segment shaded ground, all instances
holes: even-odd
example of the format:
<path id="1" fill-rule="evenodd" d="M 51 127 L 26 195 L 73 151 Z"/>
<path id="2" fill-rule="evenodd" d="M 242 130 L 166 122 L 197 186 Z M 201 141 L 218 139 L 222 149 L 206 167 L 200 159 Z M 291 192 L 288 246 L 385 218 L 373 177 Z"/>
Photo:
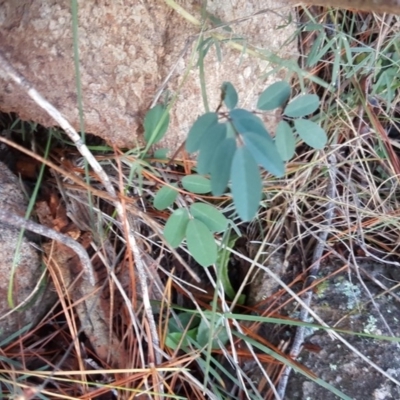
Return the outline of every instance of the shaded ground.
<path id="1" fill-rule="evenodd" d="M 375 335 L 400 337 L 400 301 L 390 294 L 382 294 L 382 290 L 369 280 L 365 281 L 368 289 L 374 298 L 376 308 L 355 274 L 341 273 L 323 283 L 314 295 L 312 308 L 319 315 L 332 327 Z M 336 387 L 355 400 L 373 399 L 378 400 L 400 399 L 400 387 L 362 360 L 354 353 L 337 340 L 332 340 L 326 332 L 319 330 L 307 337 L 306 346 L 312 345 L 316 352 L 303 350 L 299 361 L 321 378 Z M 400 348 L 398 343 L 344 334 L 346 340 L 390 376 L 399 381 L 400 375 Z M 295 400 L 326 399 L 338 399 L 335 395 L 316 384 L 307 380 L 300 374 L 292 372 L 288 387 L 286 398 Z M 360 261 L 359 266 L 370 272 L 374 273 L 373 269 L 377 270 L 376 277 L 390 286 L 397 284 L 387 275 L 388 269 L 379 264 L 371 262 Z M 326 266 L 323 270 L 324 275 L 330 273 L 333 268 Z M 399 294 L 398 288 L 393 294 Z"/>

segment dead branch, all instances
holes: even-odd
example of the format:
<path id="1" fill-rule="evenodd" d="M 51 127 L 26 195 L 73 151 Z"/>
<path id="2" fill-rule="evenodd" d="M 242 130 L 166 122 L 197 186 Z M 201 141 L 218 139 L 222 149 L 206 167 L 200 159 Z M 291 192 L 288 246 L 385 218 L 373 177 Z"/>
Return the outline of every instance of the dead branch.
<path id="1" fill-rule="evenodd" d="M 133 232 L 126 218 L 124 209 L 109 178 L 101 166 L 94 157 L 77 132 L 60 112 L 42 96 L 24 76 L 17 71 L 8 61 L 1 50 L 0 52 L 0 68 L 15 82 L 23 89 L 27 92 L 29 96 L 57 122 L 63 129 L 74 143 L 81 154 L 86 159 L 97 175 L 108 193 L 112 198 L 119 219 L 123 226 L 126 226 L 128 234 L 127 240 L 133 253 L 138 272 L 142 293 L 144 306 L 150 329 L 152 345 L 155 350 L 155 356 L 151 358 L 155 359 L 157 364 L 161 364 L 161 357 L 159 351 L 159 340 L 154 317 L 151 307 L 146 277 L 146 269 L 143 261 Z"/>

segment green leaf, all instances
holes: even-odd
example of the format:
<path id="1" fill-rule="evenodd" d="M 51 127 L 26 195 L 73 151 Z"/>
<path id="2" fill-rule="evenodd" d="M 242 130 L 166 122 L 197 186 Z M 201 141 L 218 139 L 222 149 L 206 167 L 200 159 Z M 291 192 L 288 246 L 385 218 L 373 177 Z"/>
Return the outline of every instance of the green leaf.
<path id="1" fill-rule="evenodd" d="M 189 220 L 189 215 L 187 209 L 179 208 L 173 212 L 169 218 L 164 228 L 164 236 L 167 242 L 174 248 L 178 247 L 181 243 L 185 236 L 187 227 Z"/>
<path id="2" fill-rule="evenodd" d="M 311 147 L 315 149 L 323 149 L 327 142 L 327 136 L 325 131 L 317 124 L 311 121 L 303 119 L 298 119 L 294 121 L 295 128 L 297 132 L 303 141 Z"/>
<path id="3" fill-rule="evenodd" d="M 182 330 L 187 329 L 193 329 L 197 327 L 200 323 L 201 320 L 200 317 L 188 312 L 182 312 L 177 315 L 178 322 L 176 319 L 171 317 L 168 322 L 168 332 L 182 332 Z"/>
<path id="4" fill-rule="evenodd" d="M 226 124 L 227 126 L 227 130 L 226 137 L 232 139 L 236 139 L 236 132 L 233 125 L 229 120 Z"/>
<path id="5" fill-rule="evenodd" d="M 154 198 L 153 204 L 156 209 L 159 210 L 163 210 L 167 208 L 174 203 L 178 195 L 178 191 L 175 189 L 169 186 L 165 185 L 159 190 Z M 176 184 L 171 185 L 176 187 Z"/>
<path id="6" fill-rule="evenodd" d="M 210 180 L 202 176 L 198 175 L 187 175 L 189 176 L 185 176 L 182 180 L 182 185 L 186 190 L 196 194 L 202 194 L 209 193 L 211 190 L 211 185 Z"/>
<path id="7" fill-rule="evenodd" d="M 239 237 L 236 233 L 231 233 L 231 229 L 227 230 L 229 231 L 225 231 L 223 239 L 223 246 L 221 246 L 217 259 L 217 270 L 225 293 L 230 300 L 234 299 L 236 295 L 234 288 L 232 286 L 229 276 L 229 263 L 231 252 L 228 248 L 233 249 L 236 242 Z M 246 296 L 243 294 L 241 294 L 238 299 L 237 303 L 241 305 L 245 304 Z"/>
<path id="8" fill-rule="evenodd" d="M 259 133 L 268 136 L 270 136 L 263 122 L 259 117 L 248 111 L 243 109 L 235 109 L 228 112 L 233 125 L 237 132 L 238 133 L 244 133 L 250 131 Z"/>
<path id="9" fill-rule="evenodd" d="M 218 196 L 222 195 L 226 189 L 230 178 L 232 161 L 234 155 L 236 150 L 236 143 L 235 139 L 231 138 L 227 138 L 222 141 L 216 149 L 213 160 L 211 164 L 210 170 L 211 180 L 211 188 L 213 195 Z"/>
<path id="10" fill-rule="evenodd" d="M 233 85 L 229 82 L 224 82 L 222 85 L 221 89 L 223 93 L 223 99 L 225 104 L 227 108 L 231 110 L 235 108 L 238 102 L 238 95 Z"/>
<path id="11" fill-rule="evenodd" d="M 215 154 L 215 151 L 219 144 L 226 138 L 227 126 L 225 123 L 219 123 L 212 126 L 203 136 L 202 141 L 200 145 L 200 152 L 197 161 L 197 171 L 201 174 L 206 174 L 210 172 L 211 164 Z"/>
<path id="12" fill-rule="evenodd" d="M 326 37 L 326 33 L 324 31 L 320 31 L 318 35 L 316 37 L 308 55 L 306 64 L 309 68 L 313 67 L 316 63 L 320 61 L 321 57 L 322 56 L 318 54 L 320 49 L 324 42 Z"/>
<path id="13" fill-rule="evenodd" d="M 276 130 L 275 143 L 279 153 L 282 159 L 286 161 L 290 160 L 293 156 L 295 152 L 295 140 L 294 135 L 292 129 L 289 124 L 285 121 L 280 121 L 278 125 Z"/>
<path id="14" fill-rule="evenodd" d="M 320 32 L 325 30 L 326 28 L 321 24 L 319 24 L 311 22 L 312 23 L 307 23 L 303 28 L 303 32 L 311 32 L 315 31 Z"/>
<path id="15" fill-rule="evenodd" d="M 256 214 L 261 200 L 262 190 L 262 186 L 259 169 L 250 152 L 245 147 L 241 147 L 236 150 L 232 163 L 231 175 L 232 183 L 232 193 L 235 207 L 240 218 L 244 221 L 250 221 Z"/>
<path id="16" fill-rule="evenodd" d="M 298 97 L 289 103 L 287 107 L 285 108 L 284 113 L 285 115 L 293 118 L 302 117 L 306 116 L 312 113 L 318 109 L 320 102 L 318 96 L 314 94 L 307 94 Z"/>
<path id="17" fill-rule="evenodd" d="M 156 106 L 149 110 L 146 114 L 144 121 L 144 137 L 147 143 L 154 144 L 161 140 L 165 134 L 168 128 L 169 122 L 169 114 L 165 106 L 161 104 L 157 104 Z"/>
<path id="18" fill-rule="evenodd" d="M 222 322 L 212 329 L 209 322 L 203 318 L 200 323 L 197 333 L 196 340 L 200 347 L 205 347 L 212 338 L 211 349 L 220 349 L 221 347 L 220 342 L 224 346 L 229 340 L 229 336 L 224 325 L 222 325 Z M 214 338 L 209 337 L 212 332 Z"/>
<path id="19" fill-rule="evenodd" d="M 263 91 L 258 100 L 257 108 L 261 110 L 272 110 L 276 108 L 280 107 L 289 99 L 291 91 L 291 87 L 288 83 L 284 81 L 280 81 L 273 84 Z"/>
<path id="20" fill-rule="evenodd" d="M 202 140 L 203 136 L 209 128 L 218 123 L 218 114 L 214 112 L 208 112 L 198 118 L 197 119 L 189 131 L 185 146 L 186 150 L 190 153 L 194 152 L 199 150 Z"/>
<path id="21" fill-rule="evenodd" d="M 178 349 L 178 347 L 183 350 L 187 349 L 191 343 L 190 338 L 194 341 L 196 340 L 198 333 L 198 328 L 194 328 L 187 331 L 173 332 L 168 333 L 165 340 L 165 345 L 171 349 L 174 350 Z"/>
<path id="22" fill-rule="evenodd" d="M 326 37 L 324 34 L 324 39 L 322 43 L 323 47 L 319 50 L 320 49 L 315 50 L 315 52 L 312 56 L 310 67 L 312 67 L 324 57 L 328 51 L 332 51 L 335 45 L 336 39 L 335 40 L 336 36 L 335 34 L 332 39 L 328 41 L 324 45 Z"/>
<path id="23" fill-rule="evenodd" d="M 247 132 L 242 135 L 246 147 L 256 162 L 264 167 L 268 171 L 274 175 L 280 177 L 284 175 L 285 169 L 283 161 L 278 152 L 274 142 L 269 136 L 263 135 L 253 132 Z"/>
<path id="24" fill-rule="evenodd" d="M 161 148 L 163 149 L 158 149 L 154 152 L 154 156 L 153 157 L 158 160 L 167 159 L 167 157 L 169 150 L 168 148 Z"/>
<path id="25" fill-rule="evenodd" d="M 196 219 L 204 223 L 210 231 L 215 232 L 219 232 L 224 231 L 227 227 L 228 223 L 228 219 L 216 208 L 210 205 L 202 203 L 195 203 L 191 205 L 190 210 L 191 215 Z"/>
<path id="26" fill-rule="evenodd" d="M 217 246 L 214 239 L 213 235 L 206 225 L 202 221 L 195 219 L 191 219 L 187 225 L 186 234 L 186 238 L 188 249 L 193 258 L 201 265 L 204 267 L 207 267 L 215 263 L 217 258 Z"/>

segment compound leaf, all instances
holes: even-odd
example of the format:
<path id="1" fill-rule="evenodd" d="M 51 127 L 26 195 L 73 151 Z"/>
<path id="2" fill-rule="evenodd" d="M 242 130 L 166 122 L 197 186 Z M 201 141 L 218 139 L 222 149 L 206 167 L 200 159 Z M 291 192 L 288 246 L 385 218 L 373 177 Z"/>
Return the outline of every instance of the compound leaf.
<path id="1" fill-rule="evenodd" d="M 207 267 L 215 263 L 217 259 L 217 246 L 215 242 L 214 237 L 212 233 L 208 228 L 202 221 L 195 219 L 191 219 L 187 225 L 186 233 L 186 237 L 188 249 L 190 253 L 197 262 L 204 267 Z"/>
<path id="2" fill-rule="evenodd" d="M 237 132 L 241 134 L 249 131 L 256 132 L 264 135 L 269 136 L 269 134 L 266 129 L 263 122 L 259 117 L 248 111 L 244 109 L 234 109 L 229 112 L 230 117 L 233 125 Z"/>
<path id="3" fill-rule="evenodd" d="M 244 221 L 250 221 L 256 214 L 261 200 L 262 190 L 262 186 L 259 169 L 253 157 L 246 147 L 239 147 L 236 151 L 232 161 L 231 175 L 232 185 L 232 193 L 235 207 L 240 218 Z"/>
<path id="4" fill-rule="evenodd" d="M 162 159 L 167 159 L 167 157 L 169 150 L 168 148 L 160 148 L 155 151 L 153 156 L 154 158 L 159 160 Z"/>
<path id="5" fill-rule="evenodd" d="M 206 174 L 210 172 L 211 164 L 215 154 L 216 149 L 221 142 L 226 138 L 227 126 L 225 123 L 219 123 L 212 126 L 203 136 L 202 141 L 200 145 L 200 152 L 197 161 L 197 171 L 201 174 Z"/>
<path id="6" fill-rule="evenodd" d="M 175 318 L 171 317 L 168 321 L 168 332 L 182 332 L 182 330 L 189 329 L 193 329 L 197 327 L 200 323 L 200 317 L 188 312 L 181 312 L 175 316 Z"/>
<path id="7" fill-rule="evenodd" d="M 168 347 L 173 350 L 182 349 L 184 350 L 188 348 L 188 346 L 196 340 L 198 333 L 198 327 L 191 329 L 178 332 L 170 332 L 166 335 L 165 344 Z"/>
<path id="8" fill-rule="evenodd" d="M 196 219 L 204 223 L 210 231 L 215 232 L 220 232 L 226 229 L 228 224 L 228 220 L 219 210 L 212 206 L 207 204 L 201 203 L 195 203 L 191 205 L 190 210 L 191 215 Z"/>
<path id="9" fill-rule="evenodd" d="M 191 175 L 185 176 L 182 180 L 182 186 L 188 191 L 193 192 L 191 193 L 202 194 L 209 193 L 211 190 L 211 185 L 210 180 L 202 176 L 193 174 L 195 175 Z"/>
<path id="10" fill-rule="evenodd" d="M 298 97 L 289 103 L 285 109 L 284 112 L 285 115 L 294 118 L 303 117 L 308 115 L 312 113 L 318 109 L 320 103 L 318 95 L 313 94 L 307 94 Z"/>
<path id="11" fill-rule="evenodd" d="M 294 124 L 297 132 L 303 141 L 311 147 L 317 149 L 323 149 L 327 142 L 327 136 L 325 131 L 317 124 L 311 121 L 303 119 L 298 119 L 294 121 Z"/>
<path id="12" fill-rule="evenodd" d="M 196 341 L 200 347 L 206 346 L 212 338 L 211 347 L 213 349 L 220 349 L 221 347 L 220 342 L 223 346 L 228 342 L 230 337 L 228 333 L 224 324 L 219 320 L 211 330 L 210 324 L 207 320 L 203 318 L 199 324 L 196 339 Z M 209 337 L 211 333 L 214 333 L 213 338 Z"/>
<path id="13" fill-rule="evenodd" d="M 224 82 L 222 85 L 221 89 L 223 93 L 223 100 L 227 108 L 231 110 L 235 108 L 238 102 L 238 95 L 232 83 L 228 82 Z"/>
<path id="14" fill-rule="evenodd" d="M 186 150 L 190 153 L 194 152 L 199 150 L 202 140 L 203 136 L 207 131 L 210 127 L 218 123 L 218 114 L 214 112 L 208 112 L 197 118 L 193 125 L 189 131 L 185 146 Z"/>
<path id="15" fill-rule="evenodd" d="M 179 208 L 173 212 L 169 218 L 164 228 L 164 236 L 166 240 L 171 246 L 175 248 L 179 246 L 184 238 L 186 233 L 186 229 L 189 221 L 189 215 L 187 209 Z"/>
<path id="16" fill-rule="evenodd" d="M 254 132 L 247 132 L 242 135 L 246 147 L 256 162 L 264 167 L 268 171 L 274 175 L 279 177 L 284 175 L 285 170 L 283 161 L 278 152 L 274 142 L 270 137 L 266 135 L 262 135 Z"/>
<path id="17" fill-rule="evenodd" d="M 169 186 L 165 185 L 159 190 L 154 198 L 153 204 L 156 209 L 159 210 L 163 210 L 167 208 L 174 203 L 178 195 L 178 191 L 175 189 Z M 175 184 L 172 186 L 176 186 Z"/>
<path id="18" fill-rule="evenodd" d="M 231 138 L 227 138 L 222 141 L 216 149 L 213 160 L 211 164 L 210 170 L 211 180 L 211 191 L 215 196 L 219 196 L 223 194 L 228 184 L 231 172 L 232 160 L 236 150 L 236 143 L 235 139 Z"/>
<path id="19" fill-rule="evenodd" d="M 196 339 L 198 328 L 200 321 L 199 317 L 195 316 L 191 313 L 185 312 L 177 314 L 176 318 L 170 318 L 168 322 L 168 331 L 165 342 L 165 345 L 175 350 L 177 349 L 179 344 L 181 349 L 185 348 L 195 341 Z"/>
<path id="20" fill-rule="evenodd" d="M 271 85 L 262 92 L 258 100 L 257 104 L 257 108 L 261 110 L 272 110 L 276 108 L 280 107 L 289 99 L 291 91 L 290 85 L 286 81 L 281 81 L 275 83 Z"/>
<path id="21" fill-rule="evenodd" d="M 275 143 L 279 153 L 282 159 L 286 161 L 290 160 L 293 156 L 295 152 L 295 140 L 292 128 L 290 126 L 286 121 L 280 121 L 278 125 L 276 130 Z"/>

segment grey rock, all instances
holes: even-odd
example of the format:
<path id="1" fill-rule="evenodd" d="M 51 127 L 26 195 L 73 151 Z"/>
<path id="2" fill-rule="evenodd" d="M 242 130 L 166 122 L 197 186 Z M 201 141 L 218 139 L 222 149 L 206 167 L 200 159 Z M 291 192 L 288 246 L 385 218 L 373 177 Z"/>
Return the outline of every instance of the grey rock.
<path id="1" fill-rule="evenodd" d="M 19 229 L 0 222 L 0 342 L 1 342 L 20 329 L 30 324 L 37 324 L 50 305 L 54 303 L 55 293 L 48 288 L 48 277 L 44 273 L 44 269 L 39 252 L 25 235 L 18 246 L 20 231 Z M 18 178 L 8 169 L 6 165 L 0 162 L 0 207 L 22 216 L 26 213 L 27 201 Z M 10 282 L 13 276 L 13 298 L 14 308 L 9 306 L 7 298 Z M 17 261 L 13 272 L 13 263 L 15 256 Z"/>
<path id="2" fill-rule="evenodd" d="M 204 112 L 198 70 L 186 75 L 197 41 L 187 41 L 201 29 L 189 22 L 162 1 L 154 0 L 124 0 L 108 2 L 79 1 L 79 55 L 85 125 L 86 130 L 118 146 L 132 148 L 141 138 L 143 117 L 165 79 L 173 73 L 165 88 L 172 95 L 178 95 L 171 112 L 170 131 L 161 146 L 174 150 L 182 143 L 195 119 Z M 77 130 L 80 126 L 73 54 L 72 14 L 69 2 L 56 0 L 33 1 L 29 0 L 0 0 L 0 37 L 1 49 L 11 64 L 31 82 L 69 121 Z M 227 22 L 250 16 L 262 10 L 271 10 L 230 26 L 233 32 L 226 32 L 222 28 L 217 32 L 228 39 L 240 37 L 246 48 L 256 47 L 266 54 L 272 53 L 291 60 L 296 60 L 298 55 L 297 42 L 289 39 L 297 28 L 295 23 L 283 28 L 291 11 L 285 0 L 240 0 L 234 1 L 216 0 L 208 2 L 208 12 Z M 213 48 L 208 52 L 205 62 L 205 82 L 210 109 L 218 107 L 221 83 L 231 81 L 238 91 L 241 107 L 254 108 L 260 93 L 268 85 L 285 77 L 287 73 L 281 64 L 277 73 L 273 73 L 275 66 L 261 56 L 251 57 L 221 42 L 220 46 L 221 62 Z M 55 122 L 29 98 L 26 93 L 5 77 L 0 69 L 0 109 L 4 112 L 16 112 L 22 119 L 35 121 L 45 126 L 54 126 Z M 184 1 L 181 7 L 200 21 L 202 17 L 198 5 L 202 2 Z M 273 113 L 268 113 L 265 120 L 271 131 L 280 119 Z"/>

